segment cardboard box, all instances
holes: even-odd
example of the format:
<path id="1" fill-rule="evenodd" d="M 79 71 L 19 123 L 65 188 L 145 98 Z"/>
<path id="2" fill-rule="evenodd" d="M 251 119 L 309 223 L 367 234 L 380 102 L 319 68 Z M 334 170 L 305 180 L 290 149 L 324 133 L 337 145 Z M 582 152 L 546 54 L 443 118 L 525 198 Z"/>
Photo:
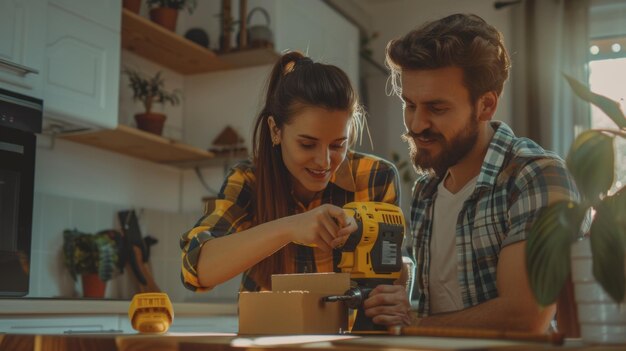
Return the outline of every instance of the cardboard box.
<path id="1" fill-rule="evenodd" d="M 313 274 L 272 275 L 272 291 L 255 293 L 247 292 L 239 293 L 239 334 L 336 334 L 347 330 L 348 323 L 347 308 L 343 302 L 327 303 L 322 302 L 321 298 L 325 296 L 344 293 L 350 286 L 349 273 L 317 273 Z"/>

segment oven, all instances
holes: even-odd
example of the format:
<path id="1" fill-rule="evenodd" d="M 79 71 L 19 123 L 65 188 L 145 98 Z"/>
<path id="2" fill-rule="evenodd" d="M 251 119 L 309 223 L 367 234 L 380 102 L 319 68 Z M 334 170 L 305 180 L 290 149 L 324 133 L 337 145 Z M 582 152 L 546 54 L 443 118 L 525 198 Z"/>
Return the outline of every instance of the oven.
<path id="1" fill-rule="evenodd" d="M 0 296 L 23 296 L 29 293 L 29 283 L 33 207 L 36 140 L 36 133 L 41 133 L 43 104 L 42 100 L 0 89 Z"/>

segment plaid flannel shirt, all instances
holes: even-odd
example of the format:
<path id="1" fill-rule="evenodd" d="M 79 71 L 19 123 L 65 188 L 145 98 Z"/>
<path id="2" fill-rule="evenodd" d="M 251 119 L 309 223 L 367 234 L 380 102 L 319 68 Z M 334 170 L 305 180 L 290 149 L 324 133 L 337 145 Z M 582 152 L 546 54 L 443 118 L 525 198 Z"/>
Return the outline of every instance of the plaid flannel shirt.
<path id="1" fill-rule="evenodd" d="M 493 121 L 492 126 L 495 131 L 484 160 L 474 191 L 465 202 L 459 214 L 456 227 L 456 241 L 457 273 L 464 309 L 497 297 L 496 270 L 500 251 L 503 247 L 526 239 L 527 234 L 541 209 L 556 201 L 564 199 L 578 199 L 578 194 L 572 179 L 565 167 L 564 162 L 556 154 L 546 151 L 529 139 L 516 137 L 506 123 Z M 441 179 L 431 174 L 424 174 L 415 183 L 411 208 L 410 234 L 407 241 L 407 248 L 416 265 L 415 287 L 411 298 L 413 307 L 417 309 L 418 315 L 425 316 L 429 314 L 429 251 L 432 228 L 434 202 L 437 196 L 437 187 Z"/>
<path id="2" fill-rule="evenodd" d="M 207 203 L 204 216 L 199 220 L 195 227 L 181 236 L 180 245 L 182 252 L 182 269 L 181 278 L 185 287 L 194 291 L 207 291 L 213 287 L 200 287 L 196 271 L 200 250 L 203 244 L 212 239 L 232 234 L 250 228 L 252 224 L 252 211 L 254 207 L 252 197 L 256 184 L 253 165 L 249 162 L 244 162 L 233 167 L 226 178 L 216 199 Z M 324 191 L 313 199 L 307 207 L 296 201 L 296 207 L 291 210 L 292 213 L 301 213 L 327 203 L 341 207 L 345 204 L 354 201 L 375 201 L 399 204 L 399 178 L 397 170 L 393 164 L 378 157 L 349 151 L 344 161 L 332 178 Z M 317 248 L 295 245 L 296 249 L 294 260 L 287 262 L 288 270 L 297 273 L 327 272 L 338 271 L 337 265 L 341 256 L 341 250 L 336 250 L 326 253 Z M 260 287 L 249 269 L 243 273 L 240 291 L 255 291 L 264 290 L 270 287 Z"/>

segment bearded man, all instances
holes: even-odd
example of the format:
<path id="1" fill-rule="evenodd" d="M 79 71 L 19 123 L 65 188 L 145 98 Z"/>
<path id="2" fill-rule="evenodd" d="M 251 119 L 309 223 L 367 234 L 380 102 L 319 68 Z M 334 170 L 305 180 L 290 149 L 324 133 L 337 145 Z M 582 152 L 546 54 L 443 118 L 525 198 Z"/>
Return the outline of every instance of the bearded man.
<path id="1" fill-rule="evenodd" d="M 502 329 L 545 332 L 555 312 L 555 307 L 539 308 L 529 287 L 525 262 L 525 249 L 527 235 L 539 212 L 553 202 L 564 199 L 577 199 L 578 194 L 562 160 L 556 154 L 546 151 L 529 139 L 517 137 L 505 123 L 492 120 L 510 67 L 510 62 L 500 32 L 476 15 L 455 14 L 427 24 L 388 44 L 386 53 L 394 89 L 403 102 L 406 133 L 403 138 L 409 143 L 411 158 L 420 176 L 415 184 L 411 208 L 410 253 L 415 261 L 415 288 L 411 299 L 419 318 L 413 323 L 422 326 L 447 326 Z"/>

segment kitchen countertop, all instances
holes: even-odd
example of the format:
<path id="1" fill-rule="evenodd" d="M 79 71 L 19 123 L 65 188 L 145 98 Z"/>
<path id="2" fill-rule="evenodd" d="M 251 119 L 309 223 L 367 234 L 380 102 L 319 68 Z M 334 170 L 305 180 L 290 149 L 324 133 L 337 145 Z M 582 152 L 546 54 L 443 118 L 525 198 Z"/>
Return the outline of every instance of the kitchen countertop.
<path id="1" fill-rule="evenodd" d="M 335 350 L 339 351 L 376 350 L 504 350 L 512 351 L 532 350 L 623 350 L 623 346 L 591 346 L 582 344 L 579 340 L 571 340 L 563 346 L 553 346 L 548 344 L 519 342 L 499 340 L 438 338 L 407 336 L 370 336 L 332 335 L 311 336 L 303 335 L 254 337 L 250 336 L 238 336 L 234 334 L 202 333 L 180 333 L 176 334 L 154 335 L 30 335 L 0 334 L 0 351 L 9 350 L 35 350 L 52 351 L 59 350 L 80 351 L 84 350 L 93 351 L 105 350 L 110 351 L 144 350 L 159 351 L 196 351 L 207 350 L 230 351 L 255 350 L 275 350 L 279 351 L 292 350 L 322 351 Z"/>
<path id="2" fill-rule="evenodd" d="M 130 300 L 79 299 L 61 299 L 39 298 L 4 298 L 0 300 L 0 316 L 5 315 L 30 315 L 53 314 L 126 314 L 128 311 Z M 177 315 L 237 315 L 237 304 L 232 302 L 228 303 L 207 303 L 195 302 L 193 303 L 173 303 L 174 310 Z"/>

